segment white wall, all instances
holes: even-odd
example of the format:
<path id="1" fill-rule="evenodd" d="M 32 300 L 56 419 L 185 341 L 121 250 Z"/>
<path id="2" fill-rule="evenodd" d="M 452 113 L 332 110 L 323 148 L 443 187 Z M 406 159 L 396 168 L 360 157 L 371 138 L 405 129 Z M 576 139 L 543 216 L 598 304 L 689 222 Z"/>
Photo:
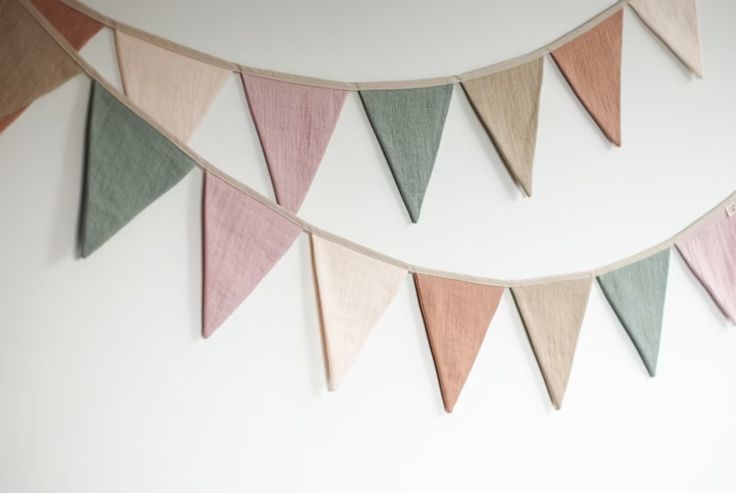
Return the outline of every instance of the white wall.
<path id="1" fill-rule="evenodd" d="M 80 188 L 88 81 L 80 76 L 33 104 L 18 122 L 0 136 L 0 316 L 0 491 L 5 492 L 480 492 L 558 491 L 563 492 L 735 492 L 732 449 L 736 434 L 736 337 L 676 254 L 672 258 L 658 377 L 651 380 L 596 286 L 591 296 L 563 409 L 553 411 L 511 298 L 505 294 L 454 414 L 445 416 L 413 288 L 409 280 L 382 320 L 338 393 L 327 393 L 306 240 L 302 237 L 212 340 L 200 340 L 200 172 L 194 172 L 85 262 L 73 255 Z M 621 258 L 665 239 L 732 192 L 736 181 L 734 63 L 736 3 L 726 0 L 699 1 L 706 79 L 694 82 L 631 12 L 626 12 L 622 80 L 624 148 L 608 146 L 550 61 L 546 60 L 533 200 L 520 197 L 461 92 L 456 87 L 420 225 L 411 225 L 356 95 L 351 94 L 301 214 L 328 230 L 418 264 L 480 275 L 517 278 L 586 269 Z M 196 48 L 257 66 L 348 80 L 424 77 L 466 70 L 534 49 L 602 10 L 610 0 L 423 1 L 259 0 L 247 1 L 89 0 L 89 4 L 119 19 Z M 233 76 L 191 145 L 227 172 L 271 195 L 265 166 L 239 84 Z M 117 79 L 110 33 L 101 33 L 83 52 L 105 74 Z"/>

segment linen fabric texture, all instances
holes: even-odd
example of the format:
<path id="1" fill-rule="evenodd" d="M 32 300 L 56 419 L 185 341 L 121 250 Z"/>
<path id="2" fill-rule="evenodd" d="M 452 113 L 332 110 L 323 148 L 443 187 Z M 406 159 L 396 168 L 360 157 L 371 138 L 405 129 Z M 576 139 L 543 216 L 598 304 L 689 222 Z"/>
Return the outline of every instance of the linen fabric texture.
<path id="1" fill-rule="evenodd" d="M 731 324 L 736 324 L 736 216 L 730 218 L 726 212 L 721 210 L 690 233 L 676 242 L 676 247 L 686 262 L 690 269 L 707 291 L 718 307 Z"/>
<path id="2" fill-rule="evenodd" d="M 320 312 L 320 319 L 327 366 L 328 386 L 330 390 L 336 390 L 344 380 L 345 376 L 366 340 L 385 311 L 394 298 L 407 273 L 405 269 L 400 268 L 354 251 L 315 235 L 311 235 L 313 269 Z"/>
<path id="3" fill-rule="evenodd" d="M 477 356 L 490 323 L 503 293 L 504 288 L 427 275 L 414 274 L 414 280 L 424 322 L 439 382 L 445 409 L 448 413 L 452 412 Z"/>
<path id="4" fill-rule="evenodd" d="M 37 98 L 56 88 L 69 79 L 80 73 L 81 69 L 56 42 L 49 34 L 23 6 L 15 0 L 0 0 L 0 88 L 0 118 L 6 118 L 24 108 Z"/>
<path id="5" fill-rule="evenodd" d="M 511 290 L 544 380 L 553 405 L 556 409 L 560 409 L 569 378 L 582 322 L 587 305 L 592 282 L 592 278 L 582 278 L 535 285 L 514 287 Z"/>
<path id="6" fill-rule="evenodd" d="M 543 71 L 543 57 L 505 71 L 462 82 L 462 86 L 476 113 L 494 144 L 508 171 L 527 196 L 532 195 L 533 169 Z"/>
<path id="7" fill-rule="evenodd" d="M 294 213 L 299 209 L 313 181 L 339 117 L 347 94 L 345 90 L 329 89 L 279 81 L 256 76 L 242 75 L 249 108 L 255 124 L 268 167 L 277 202 Z"/>
<path id="8" fill-rule="evenodd" d="M 655 35 L 659 37 L 662 41 L 689 70 L 697 75 L 702 77 L 703 69 L 699 39 L 696 0 L 631 0 L 630 5 L 636 13 Z"/>
<path id="9" fill-rule="evenodd" d="M 551 55 L 564 76 L 579 99 L 607 138 L 617 146 L 621 146 L 621 105 L 620 100 L 621 56 L 623 25 L 623 10 L 619 10 L 597 26 L 575 38 L 561 47 L 552 51 Z"/>
<path id="10" fill-rule="evenodd" d="M 101 24 L 69 7 L 58 0 L 31 0 L 33 4 L 53 26 L 70 44 L 74 49 L 79 50 L 102 28 Z M 0 119 L 0 134 L 17 119 L 28 106 L 26 106 L 5 116 Z"/>
<path id="11" fill-rule="evenodd" d="M 202 332 L 204 337 L 210 337 L 247 297 L 293 244 L 302 229 L 257 200 L 240 191 L 216 176 L 206 173 L 203 191 L 203 297 Z"/>
<path id="12" fill-rule="evenodd" d="M 219 94 L 231 72 L 225 69 L 208 64 L 157 46 L 116 30 L 115 38 L 122 82 L 126 95 L 147 114 L 182 142 L 187 142 L 205 117 L 214 101 Z"/>
<path id="13" fill-rule="evenodd" d="M 98 83 L 93 82 L 92 87 L 87 133 L 85 174 L 80 235 L 80 251 L 82 257 L 88 257 L 144 209 L 180 181 L 195 166 L 195 162 L 174 144 L 117 99 Z"/>
<path id="14" fill-rule="evenodd" d="M 359 91 L 367 115 L 388 163 L 412 222 L 418 222 L 427 187 L 433 170 L 453 89 L 453 84 L 432 87 L 412 89 L 382 90 L 369 90 Z"/>
<path id="15" fill-rule="evenodd" d="M 650 375 L 655 377 L 660 345 L 663 314 L 669 266 L 670 249 L 667 249 L 642 260 L 598 277 L 598 282 L 604 294 L 636 348 Z"/>

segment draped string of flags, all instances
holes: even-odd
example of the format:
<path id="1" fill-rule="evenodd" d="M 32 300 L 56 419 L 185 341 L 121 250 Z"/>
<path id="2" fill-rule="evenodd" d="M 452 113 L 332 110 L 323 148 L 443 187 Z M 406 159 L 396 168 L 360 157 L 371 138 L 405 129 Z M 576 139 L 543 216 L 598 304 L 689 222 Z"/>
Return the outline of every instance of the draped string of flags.
<path id="1" fill-rule="evenodd" d="M 256 70 L 200 53 L 109 19 L 75 0 L 31 0 L 77 51 L 104 26 L 113 28 L 118 62 L 125 95 L 177 138 L 187 142 L 234 71 L 240 75 L 250 111 L 264 153 L 277 203 L 294 212 L 298 211 L 314 179 L 348 93 L 357 91 L 412 222 L 418 222 L 434 166 L 455 84 L 462 88 L 510 175 L 525 195 L 531 196 L 544 57 L 549 54 L 591 117 L 611 144 L 621 146 L 620 81 L 624 7 L 629 4 L 650 30 L 662 40 L 690 72 L 700 76 L 702 71 L 695 0 L 623 0 L 556 41 L 525 56 L 456 76 L 416 81 L 365 83 L 345 83 Z M 78 71 L 67 60 L 67 71 L 54 72 L 50 69 L 64 57 L 48 52 L 33 58 L 47 71 L 39 87 L 29 87 L 1 108 L 0 130 L 11 123 L 33 99 L 63 82 Z M 5 22 L 11 30 L 9 16 Z"/>
<path id="2" fill-rule="evenodd" d="M 345 98 L 346 91 L 242 74 L 247 97 L 267 159 L 279 205 L 224 175 L 185 144 L 221 88 L 229 71 L 174 53 L 118 30 L 116 37 L 125 95 L 112 88 L 75 52 L 104 25 L 57 0 L 0 0 L 0 117 L 10 122 L 32 101 L 74 75 L 85 73 L 92 79 L 79 244 L 80 255 L 87 258 L 144 209 L 198 166 L 205 171 L 202 200 L 203 254 L 203 337 L 210 337 L 224 323 L 303 232 L 310 234 L 312 259 L 330 389 L 337 389 L 344 381 L 349 368 L 408 274 L 412 274 L 446 411 L 452 412 L 505 289 L 510 289 L 554 407 L 561 407 L 593 281 L 597 281 L 652 377 L 656 371 L 671 247 L 675 247 L 730 323 L 736 320 L 736 203 L 735 194 L 673 238 L 638 255 L 592 271 L 524 281 L 505 281 L 444 273 L 413 266 L 322 231 L 295 215 L 313 178 Z M 413 219 L 417 219 L 433 160 L 453 86 L 449 84 L 407 89 L 363 89 L 359 93 Z M 533 158 L 533 145 L 518 136 L 535 133 L 542 65 L 539 58 L 509 69 L 461 83 L 507 163 Z M 552 52 L 552 56 L 609 139 L 619 142 L 617 77 L 604 93 L 595 93 L 601 76 L 619 67 L 621 9 Z M 691 42 L 683 42 L 682 25 L 694 27 L 693 1 L 636 0 L 630 3 L 694 72 L 699 72 L 699 57 Z M 531 193 L 531 167 L 510 167 L 516 180 Z M 590 53 L 600 54 L 605 46 L 613 56 L 589 58 Z M 149 91 L 160 84 L 167 91 Z"/>

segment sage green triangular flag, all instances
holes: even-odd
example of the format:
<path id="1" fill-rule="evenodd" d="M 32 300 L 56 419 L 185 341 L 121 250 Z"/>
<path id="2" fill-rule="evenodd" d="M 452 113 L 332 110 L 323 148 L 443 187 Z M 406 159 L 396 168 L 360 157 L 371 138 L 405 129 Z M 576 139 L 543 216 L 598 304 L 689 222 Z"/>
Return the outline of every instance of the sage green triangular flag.
<path id="1" fill-rule="evenodd" d="M 440 86 L 412 89 L 386 90 L 368 90 L 359 92 L 368 117 L 388 162 L 390 168 L 412 221 L 418 222 L 422 204 L 433 168 L 453 89 L 453 84 Z"/>
<path id="2" fill-rule="evenodd" d="M 598 277 L 598 281 L 604 294 L 633 342 L 651 376 L 655 375 L 659 349 L 669 262 L 669 248 L 638 262 Z"/>
<path id="3" fill-rule="evenodd" d="M 80 252 L 82 257 L 87 257 L 103 244 L 140 212 L 177 183 L 195 166 L 194 161 L 163 135 L 119 101 L 103 87 L 93 81 L 87 133 L 86 164 L 80 235 Z"/>

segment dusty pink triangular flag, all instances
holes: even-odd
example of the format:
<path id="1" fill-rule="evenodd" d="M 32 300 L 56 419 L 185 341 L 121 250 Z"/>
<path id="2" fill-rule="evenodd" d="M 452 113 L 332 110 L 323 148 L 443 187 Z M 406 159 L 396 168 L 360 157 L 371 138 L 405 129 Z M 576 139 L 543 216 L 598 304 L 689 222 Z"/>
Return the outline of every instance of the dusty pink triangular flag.
<path id="1" fill-rule="evenodd" d="M 203 197 L 203 337 L 209 337 L 228 318 L 290 247 L 302 229 L 253 198 L 241 192 L 219 178 L 206 173 Z"/>
<path id="2" fill-rule="evenodd" d="M 126 95 L 144 111 L 181 141 L 187 142 L 206 115 L 231 72 L 227 70 L 173 52 L 116 30 L 115 37 L 121 76 Z"/>
<path id="3" fill-rule="evenodd" d="M 676 246 L 692 271 L 709 293 L 722 312 L 732 324 L 736 323 L 736 216 L 729 216 L 725 211 L 721 211 L 686 236 L 676 242 Z M 731 206 L 736 210 L 736 202 Z"/>
<path id="4" fill-rule="evenodd" d="M 620 99 L 621 55 L 623 24 L 623 11 L 620 10 L 594 28 L 578 36 L 571 41 L 551 52 L 553 58 L 575 93 L 608 139 L 617 146 L 621 146 Z"/>
<path id="5" fill-rule="evenodd" d="M 374 327 L 395 296 L 408 271 L 354 251 L 325 239 L 312 235 L 312 257 L 320 310 L 322 332 L 326 356 L 329 390 L 336 390 Z"/>
<path id="6" fill-rule="evenodd" d="M 571 369 L 579 333 L 589 297 L 592 277 L 511 288 L 513 295 L 542 374 L 553 405 L 559 410 L 564 396 Z"/>
<path id="7" fill-rule="evenodd" d="M 437 373 L 445 409 L 449 413 L 453 411 L 456 402 L 470 372 L 488 328 L 503 293 L 504 288 L 426 275 L 415 274 L 414 279 L 422 313 Z"/>
<path id="8" fill-rule="evenodd" d="M 346 91 L 285 82 L 256 76 L 242 75 L 248 103 L 267 162 L 277 202 L 289 210 L 298 211 L 310 187 L 335 127 L 346 97 Z"/>
<path id="9" fill-rule="evenodd" d="M 637 14 L 656 36 L 660 38 L 686 67 L 698 76 L 702 76 L 702 64 L 698 28 L 696 0 L 631 0 L 630 5 Z"/>

